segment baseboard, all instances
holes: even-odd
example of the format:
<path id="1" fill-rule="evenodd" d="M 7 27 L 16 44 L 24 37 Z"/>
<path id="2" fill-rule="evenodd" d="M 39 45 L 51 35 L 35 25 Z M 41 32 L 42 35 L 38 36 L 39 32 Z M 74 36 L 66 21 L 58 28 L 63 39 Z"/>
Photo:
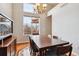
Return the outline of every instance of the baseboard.
<path id="1" fill-rule="evenodd" d="M 26 41 L 22 42 L 17 42 L 17 44 L 28 44 L 29 42 L 30 41 Z"/>

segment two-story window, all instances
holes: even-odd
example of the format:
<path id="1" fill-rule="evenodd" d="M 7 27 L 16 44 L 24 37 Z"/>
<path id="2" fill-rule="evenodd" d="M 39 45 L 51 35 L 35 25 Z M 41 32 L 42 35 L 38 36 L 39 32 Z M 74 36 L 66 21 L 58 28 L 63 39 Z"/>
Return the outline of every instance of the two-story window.
<path id="1" fill-rule="evenodd" d="M 23 18 L 23 27 L 24 33 L 23 31 L 24 35 L 31 34 L 39 34 L 39 29 L 40 25 L 39 27 L 39 21 L 38 20 L 40 19 L 36 17 L 32 14 L 34 13 L 35 15 L 34 9 L 33 5 L 34 7 L 34 5 L 30 3 L 26 3 L 24 4 L 23 5 L 23 10 L 24 14 L 28 14 L 26 15 L 24 15 Z M 34 23 L 33 21 L 35 18 L 37 22 L 38 21 L 37 23 Z M 33 15 L 33 16 L 32 17 L 32 15 Z"/>

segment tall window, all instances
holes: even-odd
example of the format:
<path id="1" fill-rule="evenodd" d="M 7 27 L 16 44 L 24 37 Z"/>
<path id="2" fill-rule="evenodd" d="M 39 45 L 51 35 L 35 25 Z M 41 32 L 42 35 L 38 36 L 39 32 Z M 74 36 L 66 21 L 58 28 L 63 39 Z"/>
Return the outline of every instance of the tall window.
<path id="1" fill-rule="evenodd" d="M 24 16 L 23 19 L 24 17 L 23 24 L 24 25 L 29 25 L 27 26 L 31 27 L 31 20 L 32 22 L 31 17 L 28 17 Z"/>
<path id="2" fill-rule="evenodd" d="M 32 35 L 39 35 L 39 26 L 40 28 L 39 23 L 39 18 L 32 18 L 32 27 L 31 25 L 32 30 L 31 28 Z"/>
<path id="3" fill-rule="evenodd" d="M 27 17 L 30 16 L 31 13 L 34 13 L 34 11 L 33 4 L 31 4 L 25 3 L 27 4 L 23 4 L 23 11 L 26 12 L 30 12 L 30 14 L 27 16 L 23 16 L 23 25 L 24 35 L 28 36 L 26 35 L 28 34 L 39 34 L 39 18 L 33 17 Z"/>
<path id="4" fill-rule="evenodd" d="M 26 3 L 24 4 L 23 5 L 23 11 L 25 12 L 29 12 L 33 13 L 34 11 L 33 4 L 30 4 Z"/>
<path id="5" fill-rule="evenodd" d="M 24 34 L 31 34 L 31 21 L 32 21 L 31 17 L 23 17 L 23 24 L 24 30 Z"/>

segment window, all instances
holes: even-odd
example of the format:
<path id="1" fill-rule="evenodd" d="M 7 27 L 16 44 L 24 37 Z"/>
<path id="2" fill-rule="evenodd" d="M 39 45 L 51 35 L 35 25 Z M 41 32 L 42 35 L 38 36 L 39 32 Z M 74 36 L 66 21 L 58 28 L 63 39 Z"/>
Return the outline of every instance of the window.
<path id="1" fill-rule="evenodd" d="M 39 23 L 39 18 L 32 18 L 32 29 L 31 30 L 33 35 L 39 35 L 39 28 L 40 30 L 39 26 L 40 28 Z"/>
<path id="2" fill-rule="evenodd" d="M 27 26 L 31 27 L 31 20 L 32 22 L 31 17 L 22 17 L 24 18 L 23 21 L 23 25 L 29 25 Z"/>
<path id="3" fill-rule="evenodd" d="M 31 34 L 31 21 L 32 21 L 31 17 L 23 17 L 23 24 L 24 34 Z"/>
<path id="4" fill-rule="evenodd" d="M 27 12 L 30 12 L 30 14 L 28 14 L 28 16 L 23 16 L 23 32 L 25 36 L 29 35 L 29 34 L 39 34 L 39 18 L 33 17 L 30 16 L 30 14 L 34 13 L 34 8 L 33 8 L 33 4 L 30 3 L 25 3 L 25 4 L 23 4 L 23 12 L 26 12 L 27 13 Z M 29 18 L 28 16 L 30 16 Z"/>
<path id="5" fill-rule="evenodd" d="M 39 18 L 35 18 L 35 19 L 34 21 L 34 17 L 28 17 L 24 16 L 23 19 L 23 23 L 24 35 L 27 34 L 39 34 Z"/>
<path id="6" fill-rule="evenodd" d="M 34 11 L 33 4 L 28 3 L 30 4 L 26 3 L 24 3 L 23 6 L 23 11 L 25 12 L 29 12 L 33 13 Z"/>

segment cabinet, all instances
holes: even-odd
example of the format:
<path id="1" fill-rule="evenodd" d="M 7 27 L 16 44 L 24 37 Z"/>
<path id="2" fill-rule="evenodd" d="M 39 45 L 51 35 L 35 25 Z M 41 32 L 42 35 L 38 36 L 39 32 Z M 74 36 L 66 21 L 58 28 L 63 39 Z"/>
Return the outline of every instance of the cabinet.
<path id="1" fill-rule="evenodd" d="M 0 41 L 0 56 L 15 56 L 16 54 L 16 37 L 15 36 L 11 36 L 6 38 L 3 40 L 3 47 L 1 43 Z"/>
<path id="2" fill-rule="evenodd" d="M 17 54 L 16 53 L 16 38 L 14 36 L 10 35 L 7 34 L 13 33 L 13 20 L 12 20 L 4 14 L 0 12 L 0 56 L 5 56 L 9 55 L 9 56 Z M 7 35 L 9 36 L 6 36 Z"/>

